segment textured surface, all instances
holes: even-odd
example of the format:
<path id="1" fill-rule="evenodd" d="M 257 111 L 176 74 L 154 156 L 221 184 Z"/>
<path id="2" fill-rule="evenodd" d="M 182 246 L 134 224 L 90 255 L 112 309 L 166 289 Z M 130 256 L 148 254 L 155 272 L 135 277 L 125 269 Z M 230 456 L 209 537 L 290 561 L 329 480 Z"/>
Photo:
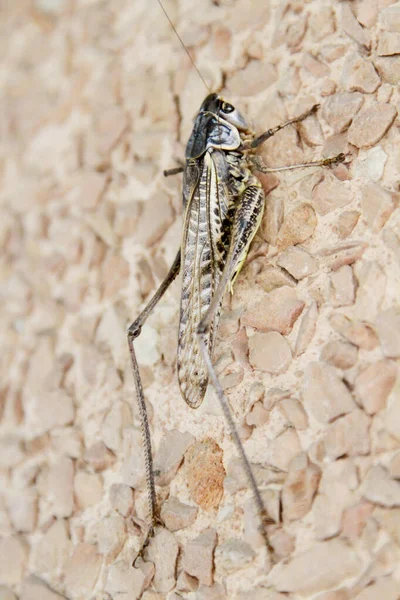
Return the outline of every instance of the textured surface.
<path id="1" fill-rule="evenodd" d="M 260 132 L 320 102 L 321 110 L 296 128 L 288 127 L 266 143 L 261 155 L 271 167 L 347 152 L 347 163 L 334 168 L 290 171 L 262 178 L 268 195 L 265 218 L 231 296 L 224 299 L 215 363 L 274 524 L 269 535 L 279 563 L 271 569 L 258 533 L 253 501 L 212 390 L 208 391 L 202 408 L 192 412 L 181 399 L 176 379 L 176 348 L 180 282 L 175 282 L 144 328 L 136 346 L 150 414 L 158 475 L 158 496 L 174 532 L 158 530 L 146 557 L 134 571 L 130 565 L 142 538 L 146 509 L 141 444 L 124 328 L 136 316 L 175 258 L 181 231 L 180 176 L 164 179 L 161 172 L 181 159 L 195 113 L 207 92 L 157 4 L 134 0 L 91 1 L 75 0 L 0 0 L 0 344 L 0 598 L 98 600 L 148 598 L 300 600 L 396 599 L 400 588 L 400 273 L 399 142 L 400 4 L 388 0 L 344 2 L 239 0 L 164 2 L 211 89 L 225 83 L 224 95 L 238 106 Z M 204 472 L 184 457 L 192 442 L 200 443 L 212 438 L 218 460 L 207 462 L 207 481 L 219 481 L 211 508 L 196 507 L 190 489 L 201 489 Z"/>

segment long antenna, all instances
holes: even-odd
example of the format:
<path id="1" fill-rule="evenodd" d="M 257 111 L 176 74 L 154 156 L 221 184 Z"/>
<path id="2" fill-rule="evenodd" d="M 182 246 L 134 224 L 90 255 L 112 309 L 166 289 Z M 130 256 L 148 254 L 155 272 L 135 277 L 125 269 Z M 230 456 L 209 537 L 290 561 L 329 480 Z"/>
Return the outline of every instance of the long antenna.
<path id="1" fill-rule="evenodd" d="M 206 88 L 210 93 L 211 91 L 204 78 L 201 73 L 183 41 L 165 9 L 161 1 L 162 0 L 157 0 L 160 6 L 171 26 L 182 46 L 190 60 L 204 84 Z"/>

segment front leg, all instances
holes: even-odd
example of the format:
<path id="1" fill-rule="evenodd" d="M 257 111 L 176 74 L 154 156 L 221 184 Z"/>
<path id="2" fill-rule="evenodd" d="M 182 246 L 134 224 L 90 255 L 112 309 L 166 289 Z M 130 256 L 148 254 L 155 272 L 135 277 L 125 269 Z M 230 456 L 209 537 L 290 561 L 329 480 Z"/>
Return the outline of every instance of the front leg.
<path id="1" fill-rule="evenodd" d="M 268 130 L 262 134 L 256 137 L 250 144 L 250 148 L 254 149 L 258 147 L 278 132 L 289 125 L 297 123 L 302 121 L 308 117 L 316 112 L 319 107 L 319 104 L 314 104 L 312 108 L 306 111 L 297 117 L 290 119 L 279 125 L 275 127 Z"/>

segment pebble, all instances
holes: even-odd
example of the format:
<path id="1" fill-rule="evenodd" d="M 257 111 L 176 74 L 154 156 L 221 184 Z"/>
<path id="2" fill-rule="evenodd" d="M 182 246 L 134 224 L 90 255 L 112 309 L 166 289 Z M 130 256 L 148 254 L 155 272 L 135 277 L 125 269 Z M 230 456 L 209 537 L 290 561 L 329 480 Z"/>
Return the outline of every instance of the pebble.
<path id="1" fill-rule="evenodd" d="M 98 205 L 104 192 L 106 185 L 108 182 L 108 176 L 104 173 L 100 173 L 96 171 L 86 171 L 81 174 L 79 178 L 78 189 L 78 196 L 76 201 L 78 206 L 81 206 L 88 210 L 94 210 Z"/>
<path id="2" fill-rule="evenodd" d="M 400 452 L 397 452 L 392 458 L 390 462 L 389 473 L 390 471 L 390 476 L 395 479 L 400 479 Z"/>
<path id="3" fill-rule="evenodd" d="M 156 192 L 153 197 L 144 203 L 142 212 L 138 220 L 138 224 L 135 233 L 135 242 L 145 246 L 150 247 L 160 240 L 172 224 L 174 219 L 174 215 L 168 195 L 163 192 Z"/>
<path id="4" fill-rule="evenodd" d="M 375 332 L 370 325 L 361 321 L 351 320 L 343 315 L 335 314 L 330 319 L 330 323 L 334 330 L 343 335 L 351 343 L 360 348 L 367 350 L 371 350 L 375 348 L 379 342 Z"/>
<path id="5" fill-rule="evenodd" d="M 391 193 L 374 182 L 363 187 L 362 191 L 361 204 L 362 212 L 366 219 L 368 226 L 375 232 L 379 232 L 382 228 L 394 210 L 394 205 Z"/>
<path id="6" fill-rule="evenodd" d="M 171 430 L 166 433 L 162 439 L 154 460 L 154 470 L 157 485 L 164 486 L 168 485 L 174 477 L 182 461 L 186 451 L 193 443 L 195 439 L 192 435 L 187 432 L 183 433 L 177 430 Z"/>
<path id="7" fill-rule="evenodd" d="M 362 568 L 362 563 L 352 548 L 341 539 L 328 540 L 323 543 L 317 543 L 311 548 L 299 553 L 287 561 L 280 563 L 273 568 L 269 575 L 268 580 L 278 591 L 287 592 L 294 592 L 300 594 L 312 594 L 324 589 L 339 585 L 349 577 L 354 577 L 360 573 Z"/>
<path id="8" fill-rule="evenodd" d="M 386 405 L 387 399 L 393 387 L 396 380 L 397 372 L 396 365 L 392 362 L 388 360 L 382 360 L 370 365 L 357 376 L 355 383 L 355 396 L 364 409 L 368 414 L 372 415 L 383 409 Z"/>
<path id="9" fill-rule="evenodd" d="M 358 53 L 358 52 L 348 55 L 344 63 L 341 78 L 341 82 L 344 88 L 349 92 L 360 92 L 366 94 L 371 94 L 377 90 L 381 82 L 380 78 L 372 63 L 364 58 Z M 361 105 L 360 103 L 356 112 L 357 112 Z"/>
<path id="10" fill-rule="evenodd" d="M 29 552 L 29 545 L 22 536 L 16 535 L 8 537 L 3 537 L 0 540 L 0 582 L 7 585 L 18 585 L 22 580 L 27 567 Z"/>
<path id="11" fill-rule="evenodd" d="M 340 28 L 353 40 L 359 44 L 367 49 L 370 48 L 371 43 L 370 36 L 368 30 L 364 29 L 357 20 L 351 8 L 348 4 L 341 4 Z"/>
<path id="12" fill-rule="evenodd" d="M 342 93 L 337 93 L 328 98 L 324 103 L 322 111 L 322 115 L 324 119 L 332 128 L 334 133 L 337 134 L 347 129 L 355 116 L 361 107 L 364 101 L 362 94 L 358 93 L 340 92 Z"/>
<path id="13" fill-rule="evenodd" d="M 37 577 L 33 575 L 31 575 L 22 582 L 20 600 L 65 600 L 66 596 L 59 594 L 53 590 L 43 581 Z"/>
<path id="14" fill-rule="evenodd" d="M 357 224 L 358 221 L 361 214 L 357 211 L 345 211 L 339 215 L 338 222 L 336 228 L 338 235 L 340 239 L 344 239 L 350 235 Z"/>
<path id="15" fill-rule="evenodd" d="M 357 270 L 358 285 L 355 310 L 357 317 L 369 322 L 375 322 L 378 313 L 384 300 L 386 292 L 387 278 L 383 269 L 377 261 L 362 262 Z"/>
<path id="16" fill-rule="evenodd" d="M 379 13 L 379 22 L 383 29 L 389 31 L 400 33 L 400 7 L 398 2 L 392 5 L 384 6 Z"/>
<path id="17" fill-rule="evenodd" d="M 176 587 L 177 591 L 184 592 L 190 592 L 198 590 L 198 581 L 193 577 L 189 575 L 182 570 L 179 575 L 177 581 Z"/>
<path id="18" fill-rule="evenodd" d="M 321 473 L 320 468 L 314 464 L 309 462 L 307 454 L 303 452 L 294 458 L 290 464 L 287 476 L 282 491 L 282 499 L 283 521 L 290 521 L 299 520 L 310 511 L 314 497 L 317 491 Z"/>
<path id="19" fill-rule="evenodd" d="M 268 449 L 266 450 L 265 457 L 267 464 L 279 471 L 288 471 L 290 463 L 301 451 L 301 447 L 298 432 L 292 428 L 288 428 L 268 443 Z M 281 477 L 281 474 L 277 473 L 276 477 Z"/>
<path id="20" fill-rule="evenodd" d="M 67 425 L 73 422 L 75 412 L 73 400 L 69 394 L 63 390 L 60 389 L 49 392 L 42 391 L 41 393 L 31 398 L 27 407 L 27 425 L 32 432 L 39 436 L 58 427 Z"/>
<path id="21" fill-rule="evenodd" d="M 0 584 L 0 600 L 18 600 L 17 596 L 8 588 Z"/>
<path id="22" fill-rule="evenodd" d="M 80 509 L 84 510 L 101 502 L 103 495 L 103 483 L 101 475 L 97 474 L 91 474 L 84 471 L 79 471 L 75 474 L 74 483 L 74 491 L 77 504 Z"/>
<path id="23" fill-rule="evenodd" d="M 113 561 L 118 555 L 122 549 L 126 539 L 125 520 L 119 515 L 114 515 L 103 518 L 97 525 L 96 537 L 98 546 L 98 552 L 107 558 L 107 562 Z"/>
<path id="24" fill-rule="evenodd" d="M 371 467 L 366 476 L 361 487 L 364 498 L 375 504 L 376 504 L 386 507 L 395 507 L 400 506 L 400 482 L 397 481 L 391 478 L 387 469 L 379 464 Z"/>
<path id="25" fill-rule="evenodd" d="M 34 487 L 24 487 L 24 488 L 17 490 L 8 497 L 8 510 L 10 519 L 15 530 L 19 532 L 32 533 L 36 527 L 38 511 L 38 494 Z"/>
<path id="26" fill-rule="evenodd" d="M 241 569 L 248 567 L 253 561 L 255 557 L 255 553 L 251 546 L 243 540 L 232 538 L 230 538 L 222 544 L 217 546 L 215 553 L 215 560 L 217 567 L 222 569 L 226 573 L 236 573 Z"/>
<path id="27" fill-rule="evenodd" d="M 66 562 L 64 571 L 65 577 L 65 586 L 72 598 L 87 598 L 91 596 L 101 569 L 102 561 L 102 557 L 97 551 L 97 546 L 86 543 L 79 543 L 75 548 L 73 553 Z"/>
<path id="28" fill-rule="evenodd" d="M 292 359 L 292 355 L 289 344 L 281 334 L 274 331 L 266 333 L 256 333 L 249 338 L 249 360 L 250 364 L 254 369 L 264 371 L 272 374 L 276 374 L 284 372 L 288 369 Z"/>
<path id="29" fill-rule="evenodd" d="M 97 146 L 98 152 L 102 155 L 108 154 L 117 143 L 128 126 L 127 116 L 122 108 L 117 106 L 110 106 L 97 115 L 96 122 Z"/>
<path id="30" fill-rule="evenodd" d="M 264 407 L 263 403 L 261 401 L 257 401 L 253 406 L 247 415 L 245 419 L 247 424 L 252 427 L 255 426 L 261 426 L 268 422 L 269 417 L 269 413 Z"/>
<path id="31" fill-rule="evenodd" d="M 369 429 L 370 425 L 370 420 L 363 411 L 356 409 L 354 411 L 338 419 L 329 425 L 323 438 L 325 456 L 331 460 L 335 460 L 344 455 L 350 456 L 367 455 L 370 451 Z"/>
<path id="32" fill-rule="evenodd" d="M 385 166 L 388 160 L 388 156 L 381 146 L 377 146 L 370 149 L 365 152 L 365 159 L 360 161 L 360 165 L 355 169 L 358 176 L 365 177 L 372 181 L 377 182 L 383 177 Z"/>
<path id="33" fill-rule="evenodd" d="M 50 573 L 54 571 L 58 571 L 62 569 L 66 560 L 73 550 L 72 542 L 70 541 L 68 524 L 66 520 L 62 519 L 55 521 L 47 530 L 39 540 L 34 544 L 32 553 L 35 568 L 34 572 L 45 573 Z"/>
<path id="34" fill-rule="evenodd" d="M 264 239 L 270 244 L 276 246 L 278 234 L 283 222 L 284 216 L 284 203 L 282 195 L 279 190 L 273 190 L 268 196 L 268 200 L 266 204 L 265 213 L 261 225 L 261 229 Z"/>
<path id="35" fill-rule="evenodd" d="M 197 505 L 206 510 L 218 507 L 223 495 L 223 484 L 225 476 L 225 470 L 223 464 L 223 452 L 216 442 L 210 437 L 192 444 L 185 456 L 186 477 L 191 498 Z"/>
<path id="36" fill-rule="evenodd" d="M 377 52 L 378 56 L 389 56 L 397 54 L 400 54 L 400 37 L 398 33 L 390 32 L 381 32 L 378 41 L 378 45 Z"/>
<path id="37" fill-rule="evenodd" d="M 304 53 L 302 63 L 304 68 L 312 75 L 316 78 L 327 78 L 330 74 L 330 70 L 328 66 L 316 58 L 311 53 Z"/>
<path id="38" fill-rule="evenodd" d="M 321 423 L 328 423 L 340 416 L 349 413 L 356 407 L 350 392 L 333 367 L 323 363 L 315 362 L 309 364 L 305 372 L 303 396 L 306 407 L 317 420 Z"/>
<path id="39" fill-rule="evenodd" d="M 225 591 L 225 587 L 221 584 L 217 583 L 210 587 L 211 586 L 200 585 L 196 594 L 195 600 L 227 600 L 227 596 Z"/>
<path id="40" fill-rule="evenodd" d="M 94 444 L 89 448 L 85 451 L 83 459 L 92 467 L 95 472 L 102 471 L 110 467 L 113 463 L 115 459 L 115 455 L 107 448 L 103 441 L 99 441 Z"/>
<path id="41" fill-rule="evenodd" d="M 304 409 L 301 403 L 297 399 L 293 398 L 283 398 L 279 404 L 279 408 L 289 422 L 291 426 L 298 430 L 303 430 L 307 429 L 308 425 L 308 419 L 307 414 Z"/>
<path id="42" fill-rule="evenodd" d="M 341 267 L 330 276 L 331 294 L 331 298 L 332 306 L 337 307 L 353 305 L 355 299 L 355 295 L 356 289 L 355 280 L 352 268 L 348 264 Z"/>
<path id="43" fill-rule="evenodd" d="M 381 312 L 378 316 L 376 326 L 378 336 L 384 356 L 388 358 L 400 358 L 400 306 L 393 306 L 393 307 Z"/>
<path id="44" fill-rule="evenodd" d="M 277 236 L 277 247 L 281 252 L 290 246 L 301 244 L 312 236 L 317 226 L 317 219 L 315 211 L 311 205 L 307 203 L 303 203 L 295 208 L 286 216 Z"/>
<path id="45" fill-rule="evenodd" d="M 267 292 L 269 292 L 276 288 L 284 286 L 288 286 L 295 287 L 295 282 L 291 276 L 287 273 L 281 269 L 273 266 L 269 266 L 261 272 L 256 278 L 256 282 L 261 288 Z"/>
<path id="46" fill-rule="evenodd" d="M 304 353 L 312 340 L 314 336 L 318 318 L 318 310 L 317 303 L 313 300 L 304 312 L 298 331 L 296 342 L 294 355 L 297 357 Z"/>
<path id="47" fill-rule="evenodd" d="M 136 562 L 137 568 L 132 568 L 131 561 L 121 560 L 116 561 L 109 566 L 105 590 L 110 593 L 113 600 L 121 600 L 124 598 L 131 600 L 138 600 L 143 597 L 144 590 L 149 586 L 154 573 L 154 565 L 149 562 L 145 563 L 139 559 Z"/>
<path id="48" fill-rule="evenodd" d="M 350 265 L 357 261 L 364 253 L 368 245 L 366 242 L 354 242 L 350 241 L 335 246 L 323 249 L 320 253 L 323 258 L 324 265 L 334 271 L 335 271 L 344 265 Z"/>
<path id="49" fill-rule="evenodd" d="M 250 60 L 245 67 L 237 71 L 233 76 L 229 77 L 226 86 L 229 91 L 229 94 L 235 96 L 253 96 L 264 91 L 271 86 L 277 81 L 277 73 L 275 67 L 271 64 L 265 62 L 263 69 L 260 71 L 258 60 Z"/>
<path id="50" fill-rule="evenodd" d="M 62 518 L 71 516 L 74 506 L 73 488 L 74 470 L 73 461 L 68 457 L 61 457 L 51 466 L 43 471 L 39 476 L 39 480 L 38 484 L 40 495 L 45 497 L 48 505 L 48 510 L 50 514 L 57 518 Z"/>
<path id="51" fill-rule="evenodd" d="M 361 109 L 354 119 L 348 131 L 348 141 L 358 148 L 367 148 L 376 144 L 387 132 L 395 120 L 397 113 L 396 109 L 392 105 L 374 102 L 367 107 Z"/>
<path id="52" fill-rule="evenodd" d="M 303 301 L 299 300 L 294 290 L 286 285 L 275 289 L 270 292 L 260 301 L 250 306 L 244 313 L 241 319 L 242 325 L 253 327 L 263 332 L 276 331 L 284 335 L 289 335 L 296 320 L 301 313 L 305 305 Z"/>
<path id="53" fill-rule="evenodd" d="M 125 518 L 130 515 L 133 509 L 134 505 L 134 493 L 131 487 L 125 484 L 121 484 L 117 483 L 111 485 L 109 495 L 111 507 Z"/>
<path id="54" fill-rule="evenodd" d="M 166 529 L 161 527 L 156 529 L 155 535 L 152 537 L 146 550 L 146 555 L 150 561 L 155 565 L 155 572 L 152 584 L 154 588 L 157 592 L 168 592 L 175 587 L 176 577 L 176 564 L 179 551 L 179 546 L 173 535 Z"/>
<path id="55" fill-rule="evenodd" d="M 376 68 L 383 82 L 392 86 L 397 86 L 400 82 L 400 55 L 392 55 L 394 56 L 381 57 L 377 57 L 374 62 Z"/>
<path id="56" fill-rule="evenodd" d="M 172 532 L 188 527 L 194 523 L 196 519 L 198 511 L 197 507 L 190 506 L 179 501 L 177 498 L 169 497 L 163 504 L 161 508 L 161 518 L 168 530 Z"/>
<path id="57" fill-rule="evenodd" d="M 183 552 L 182 561 L 182 568 L 190 575 L 197 578 L 200 584 L 211 586 L 213 583 L 214 552 L 217 542 L 217 534 L 213 529 L 208 529 L 192 540 L 187 542 Z"/>
<path id="58" fill-rule="evenodd" d="M 398 593 L 399 589 L 397 581 L 389 576 L 390 577 L 383 577 L 375 581 L 370 585 L 364 589 L 361 593 L 356 596 L 354 600 L 374 600 L 380 598 L 387 600 L 398 600 Z"/>
<path id="59" fill-rule="evenodd" d="M 346 370 L 352 368 L 357 363 L 358 353 L 357 347 L 352 344 L 338 340 L 329 342 L 322 348 L 321 355 L 321 360 L 330 364 L 339 369 Z"/>
<path id="60" fill-rule="evenodd" d="M 311 275 L 317 271 L 318 267 L 316 260 L 309 253 L 299 246 L 291 246 L 281 253 L 276 264 L 281 267 L 297 280 L 300 280 Z"/>
<path id="61" fill-rule="evenodd" d="M 357 504 L 345 509 L 343 512 L 342 523 L 342 528 L 343 536 L 352 541 L 356 541 L 361 535 L 367 521 L 372 514 L 374 508 L 372 503 L 362 501 Z"/>

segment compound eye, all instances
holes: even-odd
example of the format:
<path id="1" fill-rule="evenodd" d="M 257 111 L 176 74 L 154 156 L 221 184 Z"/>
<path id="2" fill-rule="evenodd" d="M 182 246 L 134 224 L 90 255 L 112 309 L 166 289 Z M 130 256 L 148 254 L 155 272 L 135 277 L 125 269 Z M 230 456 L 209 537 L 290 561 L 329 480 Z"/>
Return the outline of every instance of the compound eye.
<path id="1" fill-rule="evenodd" d="M 225 112 L 223 113 L 228 114 L 234 111 L 235 110 L 234 106 L 226 102 L 223 102 L 222 107 L 222 112 Z"/>

